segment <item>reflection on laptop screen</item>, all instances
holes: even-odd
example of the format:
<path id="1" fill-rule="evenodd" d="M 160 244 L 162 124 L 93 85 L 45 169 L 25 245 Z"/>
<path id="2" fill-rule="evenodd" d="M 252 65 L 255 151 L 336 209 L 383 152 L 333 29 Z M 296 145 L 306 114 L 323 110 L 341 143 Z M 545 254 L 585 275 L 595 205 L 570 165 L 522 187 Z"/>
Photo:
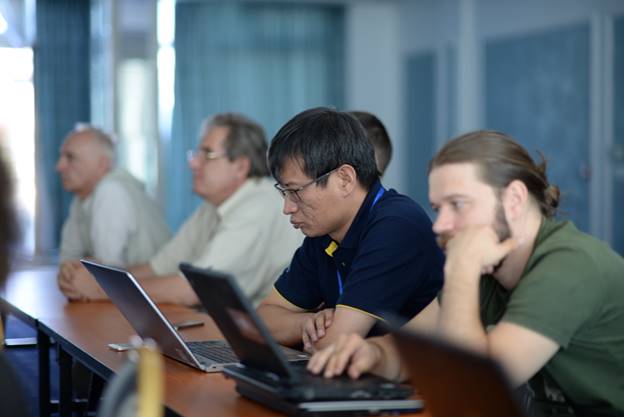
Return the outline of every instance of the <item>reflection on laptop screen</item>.
<path id="1" fill-rule="evenodd" d="M 241 335 L 250 340 L 256 343 L 262 344 L 266 344 L 259 330 L 255 325 L 253 321 L 249 315 L 243 311 L 228 307 L 226 310 L 233 322 L 237 327 Z"/>

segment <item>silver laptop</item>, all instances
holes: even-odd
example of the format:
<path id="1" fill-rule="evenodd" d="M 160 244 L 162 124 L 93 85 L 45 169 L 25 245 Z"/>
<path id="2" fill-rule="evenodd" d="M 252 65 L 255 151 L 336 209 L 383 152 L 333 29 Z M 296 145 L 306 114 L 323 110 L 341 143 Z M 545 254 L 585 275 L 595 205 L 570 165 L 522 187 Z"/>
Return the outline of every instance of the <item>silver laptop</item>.
<path id="1" fill-rule="evenodd" d="M 225 340 L 213 340 L 197 342 L 185 342 L 169 321 L 163 314 L 132 275 L 126 271 L 102 265 L 86 260 L 80 261 L 86 267 L 141 338 L 150 338 L 154 340 L 165 355 L 188 365 L 206 372 L 220 372 L 225 365 L 238 363 L 238 359 Z"/>

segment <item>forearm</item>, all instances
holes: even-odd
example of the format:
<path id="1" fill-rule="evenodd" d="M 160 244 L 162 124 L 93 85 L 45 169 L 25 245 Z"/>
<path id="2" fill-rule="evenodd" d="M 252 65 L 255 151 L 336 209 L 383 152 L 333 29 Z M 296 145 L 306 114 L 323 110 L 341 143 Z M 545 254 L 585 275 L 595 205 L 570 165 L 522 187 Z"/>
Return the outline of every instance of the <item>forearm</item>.
<path id="1" fill-rule="evenodd" d="M 128 270 L 134 277 L 138 279 L 149 278 L 157 278 L 156 274 L 149 263 L 134 265 L 129 267 Z"/>
<path id="2" fill-rule="evenodd" d="M 480 267 L 472 262 L 448 262 L 445 266 L 445 283 L 443 289 L 442 302 L 440 312 L 439 329 L 441 334 L 452 341 L 486 355 L 488 351 L 487 337 L 480 318 L 479 295 Z"/>
<path id="3" fill-rule="evenodd" d="M 257 309 L 258 314 L 262 317 L 274 337 L 280 344 L 290 346 L 296 345 L 302 342 L 302 332 L 303 324 L 307 318 L 313 317 L 314 313 L 302 312 L 297 312 L 289 310 L 283 307 L 271 304 L 261 304 Z"/>
<path id="4" fill-rule="evenodd" d="M 393 339 L 389 336 L 369 338 L 367 341 L 378 353 L 378 358 L 375 366 L 371 369 L 371 373 L 385 378 L 391 380 L 398 381 L 402 381 L 406 380 L 408 376 L 400 359 L 400 355 L 394 343 Z"/>
<path id="5" fill-rule="evenodd" d="M 376 320 L 374 317 L 352 309 L 343 306 L 339 306 L 334 310 L 334 314 L 329 326 L 322 326 L 316 325 L 317 329 L 324 327 L 324 333 L 322 336 L 317 332 L 318 339 L 314 344 L 314 350 L 322 349 L 334 343 L 344 334 L 356 334 L 364 338 L 367 336 L 371 329 L 375 324 Z"/>
<path id="6" fill-rule="evenodd" d="M 150 296 L 155 303 L 168 303 L 185 305 L 190 306 L 197 305 L 199 301 L 196 294 L 188 282 L 182 277 L 176 274 L 172 275 L 152 278 L 144 278 L 139 280 L 140 284 Z"/>
<path id="7" fill-rule="evenodd" d="M 322 337 L 316 342 L 313 345 L 315 350 L 323 349 L 336 342 L 339 336 L 345 333 L 339 332 L 334 332 L 331 327 L 326 330 L 326 336 Z M 363 337 L 366 335 L 362 335 Z"/>

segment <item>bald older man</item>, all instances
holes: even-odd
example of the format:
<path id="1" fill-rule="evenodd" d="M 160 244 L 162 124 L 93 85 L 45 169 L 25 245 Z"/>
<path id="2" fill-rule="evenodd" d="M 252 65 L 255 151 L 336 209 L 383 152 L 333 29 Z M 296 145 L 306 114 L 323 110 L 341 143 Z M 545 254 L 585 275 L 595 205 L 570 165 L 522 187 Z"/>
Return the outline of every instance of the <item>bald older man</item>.
<path id="1" fill-rule="evenodd" d="M 114 145 L 109 135 L 97 128 L 86 125 L 78 125 L 67 137 L 61 148 L 61 154 L 56 167 L 60 175 L 65 190 L 74 194 L 68 217 L 63 225 L 60 249 L 61 267 L 59 273 L 59 286 L 69 299 L 81 299 L 70 283 L 82 267 L 77 260 L 84 257 L 91 257 L 109 265 L 124 266 L 147 262 L 170 237 L 170 233 L 156 204 L 146 193 L 141 183 L 125 170 L 114 168 Z"/>

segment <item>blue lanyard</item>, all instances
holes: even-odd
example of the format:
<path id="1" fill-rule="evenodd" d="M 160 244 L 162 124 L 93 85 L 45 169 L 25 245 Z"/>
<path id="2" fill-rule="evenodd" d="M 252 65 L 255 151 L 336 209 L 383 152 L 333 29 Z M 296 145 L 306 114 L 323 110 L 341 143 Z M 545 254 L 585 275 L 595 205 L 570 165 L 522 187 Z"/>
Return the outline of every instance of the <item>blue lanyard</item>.
<path id="1" fill-rule="evenodd" d="M 338 289 L 339 295 L 340 297 L 343 293 L 343 280 L 340 272 L 338 268 L 338 266 L 336 266 L 336 274 L 338 285 Z M 371 210 L 375 205 L 384 193 L 385 191 L 384 187 L 380 187 L 371 205 Z"/>

